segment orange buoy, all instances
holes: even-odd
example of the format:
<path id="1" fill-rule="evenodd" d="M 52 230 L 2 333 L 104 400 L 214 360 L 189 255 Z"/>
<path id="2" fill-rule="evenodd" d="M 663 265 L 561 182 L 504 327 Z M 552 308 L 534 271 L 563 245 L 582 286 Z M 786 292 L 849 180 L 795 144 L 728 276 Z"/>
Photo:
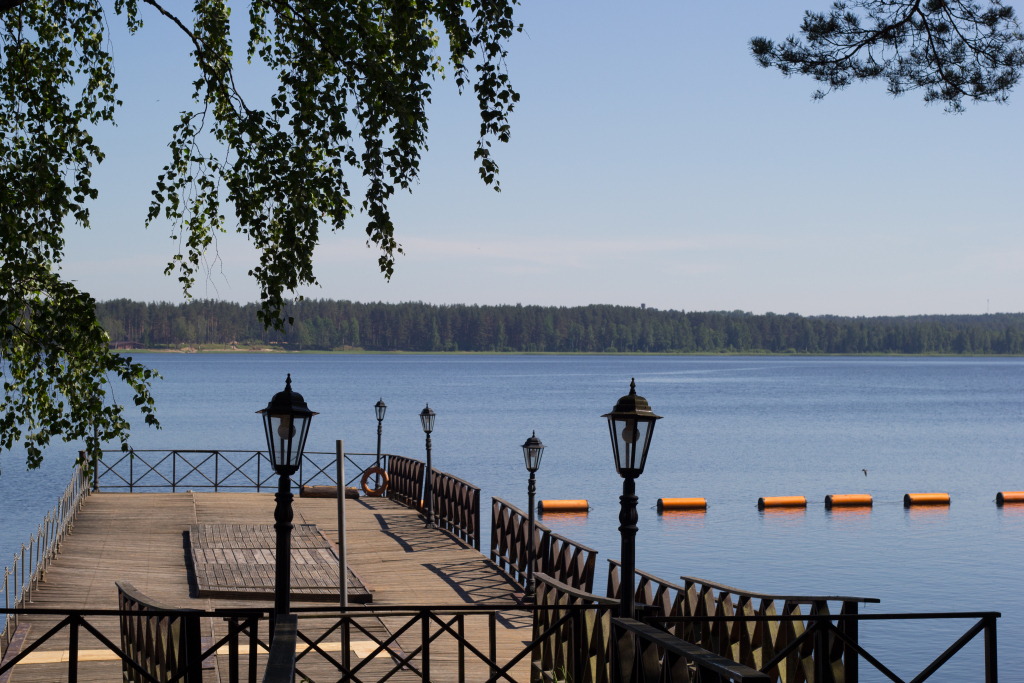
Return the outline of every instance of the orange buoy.
<path id="1" fill-rule="evenodd" d="M 541 500 L 538 505 L 538 511 L 542 513 L 547 512 L 589 512 L 588 500 Z"/>
<path id="2" fill-rule="evenodd" d="M 1008 491 L 1004 492 L 997 492 L 996 501 L 997 506 L 1002 506 L 1007 503 L 1024 503 L 1024 491 Z"/>
<path id="3" fill-rule="evenodd" d="M 803 496 L 778 496 L 774 497 L 762 497 L 758 499 L 758 509 L 763 510 L 769 508 L 779 508 L 806 507 L 806 498 Z"/>
<path id="4" fill-rule="evenodd" d="M 913 505 L 950 505 L 950 495 L 947 493 L 907 493 L 904 497 L 904 507 L 910 507 Z"/>
<path id="5" fill-rule="evenodd" d="M 846 506 L 865 506 L 869 507 L 873 506 L 873 500 L 871 495 L 867 494 L 834 494 L 826 496 L 824 501 L 826 510 L 833 507 Z"/>
<path id="6" fill-rule="evenodd" d="M 706 510 L 707 504 L 705 498 L 659 498 L 657 502 L 657 509 L 659 513 L 666 510 Z"/>

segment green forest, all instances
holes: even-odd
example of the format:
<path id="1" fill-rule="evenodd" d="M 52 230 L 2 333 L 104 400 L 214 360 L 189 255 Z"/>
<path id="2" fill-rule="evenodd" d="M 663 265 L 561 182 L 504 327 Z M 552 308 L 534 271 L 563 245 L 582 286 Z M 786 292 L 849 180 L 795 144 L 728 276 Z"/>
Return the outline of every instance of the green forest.
<path id="1" fill-rule="evenodd" d="M 1024 354 L 1024 314 L 949 315 L 892 317 L 801 316 L 793 313 L 757 315 L 740 311 L 702 312 L 604 305 L 570 307 L 447 305 L 433 305 L 417 302 L 391 304 L 325 300 L 294 300 L 286 308 L 294 322 L 283 332 L 265 329 L 256 316 L 260 305 L 196 299 L 183 304 L 135 302 L 123 299 L 97 303 L 98 316 L 115 347 L 165 349 L 192 347 L 280 348 L 290 350 L 351 350 L 430 352 L 473 351 L 477 352 L 812 353 L 835 354 L 887 353 L 910 354 Z"/>

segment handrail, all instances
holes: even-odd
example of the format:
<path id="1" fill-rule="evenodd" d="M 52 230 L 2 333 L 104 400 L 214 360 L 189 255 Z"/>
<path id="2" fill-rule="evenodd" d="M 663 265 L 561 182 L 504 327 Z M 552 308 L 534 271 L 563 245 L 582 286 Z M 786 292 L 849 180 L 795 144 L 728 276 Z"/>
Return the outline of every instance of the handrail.
<path id="1" fill-rule="evenodd" d="M 571 540 L 550 530 L 546 525 L 535 521 L 535 535 L 533 539 L 534 572 L 540 572 L 588 593 L 592 592 L 597 555 L 597 550 Z M 528 514 L 502 498 L 492 497 L 492 514 L 490 558 L 520 586 L 525 588 L 527 563 L 527 547 L 529 532 Z"/>
<path id="2" fill-rule="evenodd" d="M 27 549 L 23 542 L 19 553 L 14 554 L 13 569 L 5 567 L 2 583 L 5 608 L 11 609 L 13 595 L 13 608 L 17 609 L 32 601 L 33 594 L 39 583 L 45 580 L 45 572 L 59 552 L 64 539 L 71 533 L 74 521 L 85 499 L 89 494 L 88 474 L 79 463 L 74 466 L 71 481 L 53 509 L 46 514 L 36 533 L 31 535 Z M 19 621 L 19 617 L 16 613 L 8 616 L 0 633 L 0 659 L 5 655 Z"/>
<path id="3" fill-rule="evenodd" d="M 779 595 L 745 591 L 726 585 L 695 577 L 681 576 L 680 578 L 689 583 L 696 583 L 733 594 L 762 599 L 771 599 L 803 604 L 809 604 L 823 601 L 836 602 L 881 603 L 880 599 L 874 598 L 847 596 L 816 596 L 794 595 Z M 653 579 L 658 577 L 637 570 L 637 575 L 643 575 Z"/>
<path id="4" fill-rule="evenodd" d="M 680 576 L 688 585 L 697 584 L 735 595 L 751 598 L 779 600 L 797 604 L 811 604 L 821 602 L 841 602 L 880 603 L 880 599 L 873 598 L 846 596 L 817 596 L 770 594 L 742 590 L 728 585 L 702 579 L 697 577 Z M 636 568 L 635 575 L 644 579 L 680 591 L 686 591 L 686 588 Z M 621 561 L 613 559 L 607 559 L 610 565 L 609 574 L 614 569 L 616 577 L 621 566 Z"/>
<path id="5" fill-rule="evenodd" d="M 619 647 L 612 650 L 619 655 L 619 682 L 624 683 L 667 680 L 690 680 L 681 670 L 691 661 L 697 670 L 697 680 L 705 680 L 704 672 L 713 674 L 713 679 L 731 681 L 738 683 L 766 683 L 771 680 L 768 675 L 710 652 L 653 627 L 631 619 L 612 618 L 611 623 L 614 629 L 628 634 L 634 643 L 622 642 L 623 636 L 618 636 Z"/>
<path id="6" fill-rule="evenodd" d="M 297 615 L 289 614 L 287 615 L 280 615 L 276 618 L 273 637 L 271 644 L 266 668 L 263 679 L 263 683 L 293 683 L 295 676 L 297 636 Z"/>

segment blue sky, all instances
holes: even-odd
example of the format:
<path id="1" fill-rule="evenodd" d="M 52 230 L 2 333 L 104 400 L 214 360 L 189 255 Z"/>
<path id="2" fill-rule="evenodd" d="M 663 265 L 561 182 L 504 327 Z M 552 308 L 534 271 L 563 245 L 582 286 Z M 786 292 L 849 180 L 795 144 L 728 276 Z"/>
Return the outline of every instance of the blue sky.
<path id="1" fill-rule="evenodd" d="M 512 118 L 512 141 L 497 148 L 503 190 L 499 195 L 480 182 L 472 156 L 479 122 L 472 94 L 459 98 L 451 81 L 438 82 L 430 109 L 430 138 L 419 185 L 393 202 L 397 239 L 406 248 L 389 283 L 378 273 L 376 252 L 365 248 L 364 217 L 358 216 L 341 232 L 324 231 L 314 266 L 322 287 L 303 290 L 305 296 L 366 301 L 568 305 L 605 303 L 681 309 L 855 315 L 1024 311 L 1024 207 L 1021 190 L 1024 133 L 1021 85 L 1008 105 L 972 105 L 960 116 L 924 104 L 918 92 L 893 100 L 879 83 L 859 84 L 813 103 L 814 82 L 758 68 L 746 43 L 755 34 L 780 39 L 796 30 L 805 9 L 825 9 L 823 0 L 764 2 L 527 2 L 517 12 L 526 29 L 511 42 L 508 68 L 522 99 Z M 101 197 L 93 207 L 93 229 L 69 228 L 63 272 L 98 299 L 182 300 L 177 282 L 161 272 L 175 249 L 168 224 L 142 227 L 155 177 L 170 157 L 166 144 L 179 111 L 189 105 L 189 43 L 148 6 L 139 5 L 146 24 L 138 36 L 127 36 L 121 17 L 109 16 L 123 107 L 116 127 L 97 137 L 108 156 L 95 175 Z M 220 260 L 194 294 L 233 301 L 257 301 L 260 291 L 246 273 L 258 258 L 243 236 L 229 232 L 218 241 Z M 254 92 L 267 91 L 265 72 L 243 76 Z"/>

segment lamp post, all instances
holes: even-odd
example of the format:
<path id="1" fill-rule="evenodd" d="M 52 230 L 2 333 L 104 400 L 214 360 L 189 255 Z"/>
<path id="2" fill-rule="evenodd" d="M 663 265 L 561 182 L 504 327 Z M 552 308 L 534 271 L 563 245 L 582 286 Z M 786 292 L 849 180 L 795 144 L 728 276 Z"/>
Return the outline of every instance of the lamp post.
<path id="1" fill-rule="evenodd" d="M 375 412 L 378 423 L 377 434 L 377 446 L 376 467 L 380 469 L 381 461 L 381 449 L 382 427 L 382 421 L 384 418 L 387 406 L 381 397 L 374 407 Z M 380 477 L 378 473 L 376 476 L 376 487 L 379 488 L 380 484 Z"/>
<path id="2" fill-rule="evenodd" d="M 661 417 L 654 414 L 646 399 L 636 394 L 635 380 L 631 380 L 629 394 L 620 398 L 611 412 L 604 415 L 608 422 L 616 470 L 623 479 L 623 492 L 620 498 L 621 573 L 620 582 L 620 618 L 632 619 L 634 615 L 635 583 L 635 538 L 638 530 L 637 499 L 635 492 L 635 479 L 643 473 L 655 423 Z"/>
<path id="3" fill-rule="evenodd" d="M 426 435 L 426 466 L 423 503 L 426 509 L 426 527 L 434 527 L 432 508 L 431 483 L 432 477 L 431 454 L 431 433 L 433 429 L 435 414 L 427 404 L 423 411 L 419 415 L 422 427 Z"/>
<path id="4" fill-rule="evenodd" d="M 525 596 L 535 596 L 534 564 L 536 559 L 534 555 L 535 535 L 535 501 L 536 485 L 535 474 L 539 468 L 545 447 L 537 437 L 534 430 L 532 435 L 522 446 L 526 467 L 529 473 L 528 496 L 529 523 L 527 549 L 527 580 L 525 590 Z"/>
<path id="5" fill-rule="evenodd" d="M 284 391 L 275 394 L 266 408 L 257 412 L 262 415 L 269 455 L 275 471 L 279 476 L 279 487 L 276 495 L 275 528 L 277 536 L 275 586 L 275 616 L 288 614 L 290 610 L 290 538 L 293 527 L 292 495 L 290 485 L 290 476 L 296 472 L 300 464 L 312 416 L 319 414 L 310 410 L 300 394 L 292 391 L 289 373 Z"/>

